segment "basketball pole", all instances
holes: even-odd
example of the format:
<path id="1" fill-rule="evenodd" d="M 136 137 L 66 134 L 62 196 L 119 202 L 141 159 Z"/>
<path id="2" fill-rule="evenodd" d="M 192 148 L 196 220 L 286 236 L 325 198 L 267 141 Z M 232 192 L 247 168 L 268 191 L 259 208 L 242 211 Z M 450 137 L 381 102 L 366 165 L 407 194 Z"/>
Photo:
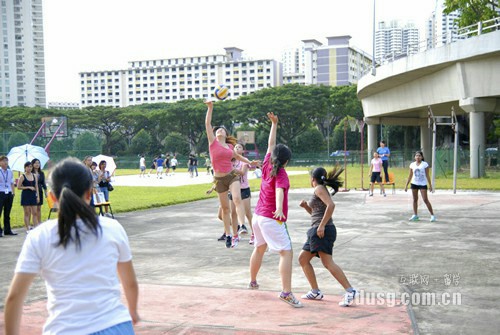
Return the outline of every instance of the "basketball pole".
<path id="1" fill-rule="evenodd" d="M 45 147 L 46 148 L 44 148 L 48 155 L 50 154 L 50 146 L 53 141 L 57 135 L 62 126 L 63 126 L 64 122 L 65 121 L 61 121 L 60 125 L 58 127 L 54 133 L 52 137 Z"/>
<path id="2" fill-rule="evenodd" d="M 44 121 L 41 126 L 37 132 L 32 139 L 30 143 L 30 145 L 33 144 L 36 139 L 40 134 L 44 128 L 46 124 Z"/>
<path id="3" fill-rule="evenodd" d="M 347 129 L 348 118 L 346 117 L 344 120 L 344 190 L 343 188 L 342 192 L 348 192 L 349 190 L 347 187 L 347 143 L 346 139 Z"/>

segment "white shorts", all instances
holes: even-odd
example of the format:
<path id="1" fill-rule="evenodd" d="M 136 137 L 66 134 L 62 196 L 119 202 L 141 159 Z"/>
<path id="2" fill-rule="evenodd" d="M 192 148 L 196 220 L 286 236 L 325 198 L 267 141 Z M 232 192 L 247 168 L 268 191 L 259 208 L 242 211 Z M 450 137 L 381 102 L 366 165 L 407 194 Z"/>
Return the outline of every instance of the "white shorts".
<path id="1" fill-rule="evenodd" d="M 157 171 L 158 173 L 162 173 L 163 171 L 163 166 L 159 166 L 161 167 L 157 167 Z"/>
<path id="2" fill-rule="evenodd" d="M 256 248 L 267 243 L 269 250 L 273 252 L 279 252 L 285 250 L 291 250 L 292 248 L 291 240 L 288 232 L 286 222 L 282 222 L 277 220 L 254 214 L 252 222 L 252 229 L 255 237 L 254 244 Z"/>

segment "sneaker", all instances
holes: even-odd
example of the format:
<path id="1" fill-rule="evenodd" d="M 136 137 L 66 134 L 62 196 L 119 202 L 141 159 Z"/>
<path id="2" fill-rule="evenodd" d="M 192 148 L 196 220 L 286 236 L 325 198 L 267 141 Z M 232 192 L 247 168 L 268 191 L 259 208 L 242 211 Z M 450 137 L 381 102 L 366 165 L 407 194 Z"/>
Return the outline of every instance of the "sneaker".
<path id="1" fill-rule="evenodd" d="M 256 290 L 254 289 L 259 289 L 259 286 L 257 282 L 256 281 L 252 281 L 248 284 L 248 288 L 251 289 Z"/>
<path id="2" fill-rule="evenodd" d="M 248 231 L 245 225 L 242 225 L 240 229 L 239 227 L 238 233 L 239 235 L 242 234 L 247 234 L 248 232 Z"/>
<path id="3" fill-rule="evenodd" d="M 287 303 L 296 308 L 300 308 L 303 307 L 302 303 L 294 297 L 293 293 L 290 292 L 287 296 L 284 296 L 282 291 L 279 297 L 280 299 L 281 300 Z"/>
<path id="4" fill-rule="evenodd" d="M 386 197 L 386 193 L 383 193 L 383 196 Z"/>
<path id="5" fill-rule="evenodd" d="M 253 233 L 250 238 L 249 243 L 250 245 L 254 245 L 254 241 L 255 237 Z"/>
<path id="6" fill-rule="evenodd" d="M 436 222 L 436 219 L 434 215 L 431 215 L 430 222 Z"/>
<path id="7" fill-rule="evenodd" d="M 321 291 L 318 291 L 318 293 L 314 293 L 311 289 L 307 294 L 301 296 L 302 299 L 315 300 L 321 300 L 324 296 Z"/>
<path id="8" fill-rule="evenodd" d="M 240 240 L 239 236 L 233 236 L 232 241 L 231 248 L 236 248 L 238 245 Z"/>
<path id="9" fill-rule="evenodd" d="M 369 193 L 369 196 L 373 196 L 373 193 Z"/>
<path id="10" fill-rule="evenodd" d="M 419 221 L 419 217 L 416 215 L 412 215 L 412 217 L 408 220 L 411 221 Z"/>
<path id="11" fill-rule="evenodd" d="M 232 243 L 232 239 L 231 236 L 226 236 L 226 248 L 231 248 Z"/>
<path id="12" fill-rule="evenodd" d="M 339 306 L 346 307 L 347 307 L 353 304 L 354 303 L 354 299 L 357 292 L 358 291 L 354 290 L 351 292 L 346 292 L 343 296 L 342 300 L 339 302 Z"/>
<path id="13" fill-rule="evenodd" d="M 226 239 L 226 235 L 224 232 L 218 239 L 218 241 L 225 241 Z"/>

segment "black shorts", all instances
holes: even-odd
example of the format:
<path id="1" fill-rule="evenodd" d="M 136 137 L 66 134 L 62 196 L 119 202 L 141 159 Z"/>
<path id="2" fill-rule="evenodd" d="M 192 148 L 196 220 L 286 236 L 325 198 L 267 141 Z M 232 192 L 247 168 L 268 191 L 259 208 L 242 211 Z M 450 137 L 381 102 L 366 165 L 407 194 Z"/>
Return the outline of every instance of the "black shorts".
<path id="1" fill-rule="evenodd" d="M 323 238 L 319 238 L 317 235 L 317 227 L 310 228 L 307 232 L 307 240 L 304 245 L 302 249 L 303 250 L 310 252 L 318 257 L 319 257 L 318 252 L 323 252 L 327 254 L 332 255 L 334 243 L 336 239 L 337 234 L 335 225 L 325 225 L 325 233 Z"/>
<path id="2" fill-rule="evenodd" d="M 243 200 L 251 197 L 251 193 L 250 188 L 244 188 L 246 189 L 241 189 L 241 199 Z M 229 200 L 233 201 L 232 197 L 231 192 L 229 192 L 228 195 Z"/>
<path id="3" fill-rule="evenodd" d="M 372 172 L 371 177 L 370 183 L 371 181 L 371 183 L 375 183 L 376 182 L 381 183 L 382 179 L 381 181 L 381 172 Z"/>
<path id="4" fill-rule="evenodd" d="M 415 189 L 420 190 L 418 189 L 423 189 L 427 190 L 427 185 L 419 185 L 411 184 L 411 189 Z"/>
<path id="5" fill-rule="evenodd" d="M 172 168 L 175 172 L 176 169 L 176 165 L 173 165 Z"/>

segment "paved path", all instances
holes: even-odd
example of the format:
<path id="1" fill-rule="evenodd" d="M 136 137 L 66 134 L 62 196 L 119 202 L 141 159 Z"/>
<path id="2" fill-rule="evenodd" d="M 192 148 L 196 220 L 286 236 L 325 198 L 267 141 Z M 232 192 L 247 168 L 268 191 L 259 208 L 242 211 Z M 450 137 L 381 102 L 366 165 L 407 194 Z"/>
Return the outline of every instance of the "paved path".
<path id="1" fill-rule="evenodd" d="M 138 175 L 129 175 L 113 177 L 113 186 L 144 186 L 157 187 L 176 186 L 211 183 L 213 180 L 212 176 L 206 174 L 205 169 L 199 173 L 198 177 L 192 177 L 186 172 L 182 172 L 168 175 L 163 174 L 159 179 L 155 173 L 145 177 L 141 177 Z M 306 174 L 309 172 L 307 171 L 289 171 L 288 175 Z M 249 179 L 254 179 L 257 177 L 252 173 L 248 174 Z"/>
<path id="2" fill-rule="evenodd" d="M 139 212 L 118 214 L 117 218 L 127 230 L 134 255 L 134 262 L 141 287 L 140 312 L 143 320 L 136 328 L 138 334 L 409 334 L 496 334 L 500 326 L 498 315 L 500 264 L 498 253 L 500 249 L 500 232 L 498 228 L 500 203 L 500 193 L 476 192 L 460 192 L 455 195 L 444 190 L 429 196 L 438 217 L 438 223 L 428 223 L 429 216 L 425 209 L 420 210 L 422 221 L 413 223 L 406 221 L 411 213 L 411 198 L 398 189 L 395 195 L 367 197 L 366 193 L 353 191 L 336 195 L 334 220 L 339 231 L 333 258 L 343 268 L 351 282 L 363 293 L 355 307 L 341 308 L 337 305 L 343 290 L 320 265 L 319 261 L 315 262 L 319 285 L 326 295 L 324 301 L 303 301 L 305 308 L 295 310 L 277 299 L 280 286 L 277 255 L 267 253 L 259 277 L 260 291 L 250 291 L 245 288 L 249 281 L 248 264 L 252 249 L 246 236 L 238 248 L 228 249 L 215 239 L 222 233 L 222 224 L 215 218 L 217 203 L 214 199 Z M 297 295 L 304 294 L 309 288 L 297 260 L 309 223 L 307 215 L 298 205 L 301 199 L 310 197 L 311 190 L 292 190 L 290 197 L 289 231 L 294 244 L 293 288 Z M 22 334 L 39 334 L 45 315 L 45 289 L 41 281 L 37 280 L 30 291 L 24 313 Z M 0 278 L 0 300 L 4 298 L 24 236 L 0 238 L 2 254 Z M 401 293 L 407 293 L 415 300 L 412 307 L 400 303 Z M 437 299 L 428 307 L 422 303 L 427 291 Z M 461 300 L 451 301 L 452 294 Z M 254 204 L 257 194 L 253 193 Z"/>

